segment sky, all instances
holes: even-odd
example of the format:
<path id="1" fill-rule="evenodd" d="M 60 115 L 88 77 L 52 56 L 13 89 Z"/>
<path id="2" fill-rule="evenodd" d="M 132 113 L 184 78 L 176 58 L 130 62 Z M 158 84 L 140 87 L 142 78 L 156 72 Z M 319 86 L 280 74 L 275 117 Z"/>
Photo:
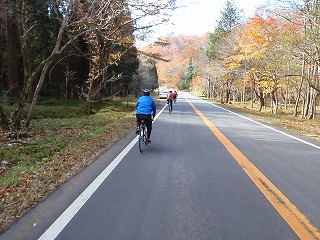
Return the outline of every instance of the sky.
<path id="1" fill-rule="evenodd" d="M 226 0 L 177 0 L 178 4 L 182 4 L 186 6 L 175 10 L 174 11 L 169 23 L 154 28 L 153 40 L 155 40 L 159 37 L 168 34 L 173 33 L 176 35 L 188 35 L 192 36 L 196 35 L 200 36 L 208 32 L 213 32 L 215 27 L 216 21 L 220 19 L 221 16 L 220 13 L 223 9 L 225 5 Z M 243 10 L 245 17 L 249 17 L 254 15 L 256 8 L 267 2 L 267 0 L 234 0 L 239 10 Z"/>
<path id="2" fill-rule="evenodd" d="M 185 0 L 182 2 L 186 4 L 189 2 L 187 7 L 176 10 L 173 14 L 172 20 L 174 24 L 169 28 L 172 28 L 174 32 L 179 33 L 190 33 L 190 35 L 202 35 L 207 32 L 211 31 L 211 33 L 214 29 L 216 21 L 220 19 L 221 16 L 220 11 L 222 11 L 225 5 L 225 0 Z M 253 15 L 257 6 L 261 5 L 265 0 L 235 0 L 236 5 L 237 5 L 239 10 L 243 8 L 245 15 Z"/>

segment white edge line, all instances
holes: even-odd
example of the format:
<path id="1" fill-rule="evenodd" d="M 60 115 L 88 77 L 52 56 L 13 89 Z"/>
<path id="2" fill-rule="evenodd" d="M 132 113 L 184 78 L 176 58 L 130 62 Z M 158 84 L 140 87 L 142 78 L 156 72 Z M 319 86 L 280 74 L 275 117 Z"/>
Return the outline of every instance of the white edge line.
<path id="1" fill-rule="evenodd" d="M 38 240 L 52 240 L 56 238 L 81 208 L 94 193 L 103 182 L 117 166 L 135 144 L 137 142 L 138 136 L 136 136 L 130 143 L 103 171 L 77 198 L 55 221 L 40 237 Z M 154 122 L 163 111 L 166 106 L 166 104 L 155 117 Z"/>
<path id="2" fill-rule="evenodd" d="M 282 131 L 276 129 L 272 127 L 266 125 L 254 120 L 239 114 L 224 108 L 210 102 L 206 101 L 210 104 L 226 111 L 233 114 L 250 121 L 267 128 L 291 138 L 296 140 L 313 147 L 319 149 L 320 151 L 320 146 L 318 146 L 309 142 L 306 141 L 299 138 L 286 133 Z"/>
<path id="3" fill-rule="evenodd" d="M 56 238 L 63 229 L 76 214 L 86 202 L 115 168 L 134 145 L 138 139 L 136 138 L 131 141 L 131 142 L 105 169 L 77 198 L 60 216 L 42 235 L 38 240 L 51 240 Z"/>

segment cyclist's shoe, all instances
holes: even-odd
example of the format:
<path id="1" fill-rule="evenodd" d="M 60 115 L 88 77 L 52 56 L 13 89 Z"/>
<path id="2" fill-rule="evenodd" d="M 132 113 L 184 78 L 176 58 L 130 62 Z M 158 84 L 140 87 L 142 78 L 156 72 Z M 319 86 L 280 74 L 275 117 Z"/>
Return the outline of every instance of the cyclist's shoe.
<path id="1" fill-rule="evenodd" d="M 146 143 L 151 143 L 151 141 L 149 137 L 147 140 L 146 138 Z"/>
<path id="2" fill-rule="evenodd" d="M 140 132 L 140 130 L 138 126 L 136 129 L 136 134 L 139 134 Z"/>

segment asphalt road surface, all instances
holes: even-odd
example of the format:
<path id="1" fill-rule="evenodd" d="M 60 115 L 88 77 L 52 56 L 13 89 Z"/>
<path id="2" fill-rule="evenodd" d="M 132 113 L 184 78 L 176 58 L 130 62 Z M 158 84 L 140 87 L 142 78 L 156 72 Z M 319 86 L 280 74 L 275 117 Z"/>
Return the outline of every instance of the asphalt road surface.
<path id="1" fill-rule="evenodd" d="M 320 239 L 320 144 L 305 137 L 265 125 L 184 93 L 180 93 L 177 102 L 173 106 L 173 112 L 169 114 L 166 107 L 161 108 L 153 124 L 152 142 L 142 154 L 139 151 L 136 137 L 133 131 L 91 165 L 55 192 L 51 196 L 25 215 L 0 236 L 1 240 L 15 239 L 104 240 L 217 240 L 221 239 L 225 240 L 271 240 Z"/>

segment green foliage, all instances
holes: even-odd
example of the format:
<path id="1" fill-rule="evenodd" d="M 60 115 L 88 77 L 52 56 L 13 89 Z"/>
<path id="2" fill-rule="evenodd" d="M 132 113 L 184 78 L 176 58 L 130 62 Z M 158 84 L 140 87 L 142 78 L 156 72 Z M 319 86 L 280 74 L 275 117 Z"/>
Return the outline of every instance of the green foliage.
<path id="1" fill-rule="evenodd" d="M 220 49 L 227 36 L 235 26 L 237 26 L 241 21 L 242 10 L 238 10 L 237 6 L 233 0 L 229 1 L 229 0 L 225 3 L 224 9 L 219 13 L 221 13 L 221 17 L 217 22 L 217 27 L 216 27 L 214 32 L 209 35 L 208 47 L 206 51 L 206 56 L 207 56 L 209 60 L 219 60 L 222 54 Z"/>
<path id="2" fill-rule="evenodd" d="M 152 91 L 158 88 L 159 86 L 157 69 L 156 64 L 154 60 L 150 58 L 148 58 L 141 64 L 139 73 L 142 79 L 142 82 L 140 86 L 140 89 L 145 88 L 149 89 Z"/>
<path id="3" fill-rule="evenodd" d="M 193 79 L 198 76 L 198 66 L 195 64 L 194 63 L 192 58 L 190 58 L 188 64 L 186 73 L 184 74 L 184 78 L 182 80 L 180 84 L 180 88 L 183 89 L 189 89 L 189 88 L 191 85 Z"/>
<path id="4" fill-rule="evenodd" d="M 217 28 L 224 32 L 229 33 L 232 29 L 234 27 L 238 24 L 239 24 L 242 18 L 241 16 L 242 12 L 242 10 L 239 11 L 234 1 L 235 0 L 228 0 L 225 4 L 224 9 L 219 13 L 221 13 L 221 17 L 219 21 L 218 22 L 218 26 Z"/>
<path id="5" fill-rule="evenodd" d="M 0 103 L 3 102 L 5 102 L 7 99 L 7 95 L 5 91 L 1 91 L 0 94 Z"/>
<path id="6" fill-rule="evenodd" d="M 218 28 L 217 28 L 214 33 L 210 33 L 209 38 L 209 44 L 205 54 L 209 60 L 215 60 L 220 59 L 221 53 L 220 55 L 219 48 L 220 46 L 224 40 L 226 35 L 225 36 L 225 32 Z"/>

